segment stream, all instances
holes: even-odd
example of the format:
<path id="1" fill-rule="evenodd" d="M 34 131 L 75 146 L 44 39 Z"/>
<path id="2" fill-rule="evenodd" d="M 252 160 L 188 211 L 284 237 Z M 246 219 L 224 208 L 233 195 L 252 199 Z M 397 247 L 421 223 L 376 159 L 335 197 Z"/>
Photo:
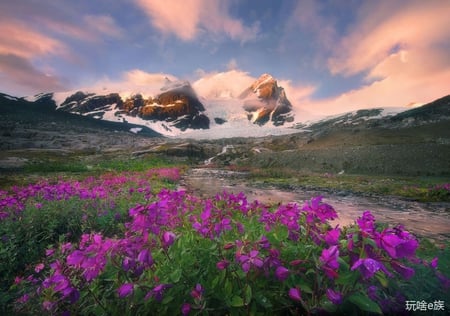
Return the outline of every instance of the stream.
<path id="1" fill-rule="evenodd" d="M 450 236 L 450 202 L 421 203 L 394 197 L 384 196 L 377 197 L 354 195 L 344 195 L 322 191 L 284 190 L 272 187 L 258 187 L 254 186 L 246 180 L 246 173 L 219 169 L 199 168 L 194 168 L 189 170 L 182 180 L 180 188 L 201 197 L 213 197 L 216 193 L 226 191 L 232 193 L 244 192 L 250 202 L 254 200 L 264 203 L 284 203 L 294 202 L 301 205 L 315 196 L 322 195 L 324 202 L 333 206 L 339 215 L 338 219 L 331 222 L 333 226 L 337 225 L 344 226 L 351 224 L 366 210 L 370 210 L 378 222 L 388 223 L 391 227 L 399 224 L 404 225 L 407 230 L 417 235 L 441 241 L 447 240 Z"/>

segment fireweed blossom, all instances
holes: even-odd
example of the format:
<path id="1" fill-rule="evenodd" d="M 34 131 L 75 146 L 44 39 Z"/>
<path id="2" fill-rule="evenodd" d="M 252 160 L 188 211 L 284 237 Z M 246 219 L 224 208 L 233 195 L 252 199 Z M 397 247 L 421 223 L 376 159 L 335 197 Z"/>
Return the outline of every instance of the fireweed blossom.
<path id="1" fill-rule="evenodd" d="M 259 256 L 258 258 L 259 251 L 255 250 L 253 250 L 247 255 L 237 255 L 237 259 L 241 264 L 243 271 L 247 273 L 253 267 L 260 268 L 262 267 L 264 262 L 263 261 Z"/>
<path id="2" fill-rule="evenodd" d="M 337 213 L 332 206 L 326 203 L 322 203 L 323 196 L 318 196 L 308 201 L 305 202 L 301 210 L 306 213 L 306 218 L 308 225 L 318 220 L 321 223 L 325 223 L 329 220 L 337 219 Z"/>
<path id="3" fill-rule="evenodd" d="M 322 269 L 328 277 L 333 279 L 338 277 L 337 269 L 339 268 L 339 262 L 337 261 L 339 257 L 339 251 L 338 246 L 334 245 L 327 249 L 323 249 L 322 253 L 319 259 L 322 265 L 321 266 Z"/>
<path id="4" fill-rule="evenodd" d="M 403 227 L 398 227 L 394 229 L 386 229 L 382 232 L 378 238 L 379 247 L 383 248 L 393 259 L 406 258 L 411 258 L 415 256 L 415 252 L 419 245 L 418 241 L 408 232 L 403 230 Z"/>
<path id="5" fill-rule="evenodd" d="M 297 288 L 290 288 L 288 294 L 291 299 L 295 301 L 301 301 L 301 293 L 299 289 Z"/>
<path id="6" fill-rule="evenodd" d="M 362 232 L 363 232 L 367 235 L 373 235 L 375 231 L 375 218 L 371 213 L 370 211 L 364 211 L 362 217 L 358 218 L 356 222 Z"/>
<path id="7" fill-rule="evenodd" d="M 282 266 L 278 266 L 275 271 L 275 277 L 281 282 L 285 281 L 289 276 L 290 273 L 288 269 Z"/>
<path id="8" fill-rule="evenodd" d="M 126 297 L 132 294 L 133 292 L 134 285 L 131 283 L 126 283 L 122 285 L 121 285 L 117 291 L 118 291 L 118 295 L 121 299 L 122 298 Z"/>
<path id="9" fill-rule="evenodd" d="M 364 279 L 367 279 L 372 277 L 376 272 L 380 270 L 384 272 L 388 275 L 391 276 L 391 275 L 384 265 L 380 262 L 374 259 L 370 258 L 363 258 L 365 259 L 360 259 L 355 262 L 351 268 L 352 271 L 358 269 L 361 273 L 362 274 Z"/>
<path id="10" fill-rule="evenodd" d="M 343 299 L 342 294 L 339 292 L 334 291 L 334 290 L 329 288 L 329 289 L 326 290 L 326 295 L 329 300 L 334 304 L 338 305 L 342 303 Z"/>

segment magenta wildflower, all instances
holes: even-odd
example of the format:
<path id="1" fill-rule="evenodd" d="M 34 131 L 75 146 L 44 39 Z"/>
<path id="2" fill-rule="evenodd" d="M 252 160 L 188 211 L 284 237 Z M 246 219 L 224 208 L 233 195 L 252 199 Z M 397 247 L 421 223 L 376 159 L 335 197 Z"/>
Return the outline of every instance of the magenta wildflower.
<path id="1" fill-rule="evenodd" d="M 216 266 L 218 270 L 223 270 L 227 268 L 229 266 L 230 262 L 226 260 L 222 260 L 218 262 L 217 262 Z"/>
<path id="2" fill-rule="evenodd" d="M 297 288 L 290 288 L 288 293 L 290 298 L 295 301 L 301 301 L 301 293 L 299 289 Z"/>
<path id="3" fill-rule="evenodd" d="M 334 291 L 334 290 L 329 288 L 329 289 L 326 290 L 326 294 L 329 300 L 334 304 L 338 305 L 342 303 L 343 299 L 342 294 L 339 292 Z"/>
<path id="4" fill-rule="evenodd" d="M 38 273 L 44 269 L 45 265 L 42 263 L 40 263 L 36 265 L 34 270 L 35 270 L 36 273 Z"/>
<path id="5" fill-rule="evenodd" d="M 365 259 L 360 259 L 355 262 L 351 268 L 352 271 L 359 268 L 359 270 L 365 279 L 367 279 L 373 276 L 377 271 L 381 270 L 385 272 L 386 274 L 390 274 L 384 266 L 383 264 L 374 259 L 370 258 L 363 258 Z"/>
<path id="6" fill-rule="evenodd" d="M 204 291 L 204 289 L 201 284 L 196 284 L 195 288 L 191 291 L 191 296 L 196 300 L 200 300 Z"/>
<path id="7" fill-rule="evenodd" d="M 25 294 L 23 295 L 16 300 L 17 303 L 26 303 L 29 299 L 30 298 L 28 294 Z"/>
<path id="8" fill-rule="evenodd" d="M 278 266 L 275 271 L 275 276 L 278 280 L 282 282 L 286 280 L 289 276 L 289 274 L 290 274 L 288 269 L 282 266 Z"/>
<path id="9" fill-rule="evenodd" d="M 368 234 L 370 234 L 374 233 L 375 229 L 375 218 L 371 213 L 370 211 L 365 211 L 362 216 L 362 217 L 357 220 L 357 223 L 361 230 L 362 231 Z"/>
<path id="10" fill-rule="evenodd" d="M 134 286 L 132 283 L 126 283 L 122 285 L 121 285 L 118 290 L 118 294 L 120 298 L 123 298 L 128 296 L 131 294 L 132 294 Z"/>
<path id="11" fill-rule="evenodd" d="M 395 261 L 394 260 L 390 263 L 392 268 L 406 279 L 408 279 L 412 277 L 415 273 L 415 270 L 400 263 L 401 262 Z"/>
<path id="12" fill-rule="evenodd" d="M 434 269 L 436 269 L 438 265 L 438 257 L 436 257 L 432 259 L 430 263 L 430 266 Z"/>
<path id="13" fill-rule="evenodd" d="M 338 245 L 339 243 L 340 230 L 337 226 L 336 228 L 330 230 L 325 234 L 324 239 L 325 241 L 329 246 Z"/>
<path id="14" fill-rule="evenodd" d="M 413 238 L 408 232 L 404 231 L 396 234 L 394 230 L 386 229 L 381 234 L 379 238 L 379 243 L 384 250 L 394 259 L 403 258 L 407 258 L 415 256 L 415 252 L 419 245 L 418 241 Z"/>
<path id="15" fill-rule="evenodd" d="M 147 249 L 143 249 L 138 255 L 137 260 L 147 266 L 151 266 L 153 263 L 153 259 L 151 254 L 149 250 Z"/>
<path id="16" fill-rule="evenodd" d="M 45 254 L 47 257 L 52 256 L 54 254 L 55 250 L 53 249 L 46 249 Z"/>
<path id="17" fill-rule="evenodd" d="M 164 232 L 163 235 L 163 246 L 166 248 L 170 246 L 174 243 L 176 236 L 173 232 Z"/>
<path id="18" fill-rule="evenodd" d="M 331 246 L 331 247 L 327 249 L 323 249 L 320 258 L 319 258 L 322 264 L 322 268 L 327 276 L 330 278 L 336 278 L 338 275 L 337 270 L 339 267 L 339 262 L 337 261 L 339 256 L 339 250 L 337 246 Z"/>
<path id="19" fill-rule="evenodd" d="M 183 315 L 188 315 L 190 313 L 191 307 L 189 303 L 183 303 L 181 307 L 182 316 Z"/>
<path id="20" fill-rule="evenodd" d="M 153 295 L 156 301 L 161 302 L 163 298 L 164 293 L 166 289 L 172 287 L 172 285 L 170 284 L 160 284 L 153 288 L 154 289 L 150 292 L 152 297 Z"/>
<path id="21" fill-rule="evenodd" d="M 259 256 L 258 258 L 259 251 L 255 250 L 251 250 L 253 251 L 250 251 L 249 255 L 240 255 L 238 256 L 238 260 L 241 264 L 242 268 L 244 272 L 248 272 L 252 266 L 254 266 L 260 269 L 263 265 L 263 261 Z"/>

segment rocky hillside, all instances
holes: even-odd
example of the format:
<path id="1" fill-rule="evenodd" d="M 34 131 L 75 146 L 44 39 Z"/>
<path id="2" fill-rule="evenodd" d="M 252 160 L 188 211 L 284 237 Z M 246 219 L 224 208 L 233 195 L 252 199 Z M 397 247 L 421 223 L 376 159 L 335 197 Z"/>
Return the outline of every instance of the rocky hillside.
<path id="1" fill-rule="evenodd" d="M 179 82 L 171 82 L 168 80 L 165 86 L 161 88 L 162 92 L 154 97 L 150 97 L 146 99 L 140 94 L 133 95 L 123 100 L 118 93 L 113 93 L 105 95 L 97 95 L 93 93 L 86 93 L 79 91 L 68 97 L 58 106 L 58 110 L 66 111 L 96 118 L 110 120 L 112 116 L 125 122 L 136 117 L 146 121 L 154 121 L 163 122 L 168 129 L 172 127 L 183 131 L 187 129 L 205 129 L 209 128 L 209 118 L 203 114 L 205 108 L 196 95 L 189 82 L 185 81 Z"/>

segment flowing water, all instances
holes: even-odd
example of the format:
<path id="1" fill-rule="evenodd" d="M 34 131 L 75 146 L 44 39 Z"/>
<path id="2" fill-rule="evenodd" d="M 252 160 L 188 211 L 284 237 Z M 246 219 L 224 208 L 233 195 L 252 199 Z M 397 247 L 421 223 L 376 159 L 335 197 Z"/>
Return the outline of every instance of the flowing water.
<path id="1" fill-rule="evenodd" d="M 257 200 L 264 203 L 284 203 L 295 202 L 301 205 L 306 201 L 317 195 L 323 195 L 323 201 L 333 206 L 340 217 L 331 224 L 343 226 L 353 223 L 366 210 L 370 210 L 378 221 L 394 226 L 398 224 L 404 225 L 406 229 L 418 235 L 440 240 L 447 240 L 450 236 L 450 202 L 422 203 L 391 197 L 380 197 L 376 198 L 356 195 L 348 195 L 344 196 L 334 193 L 315 191 L 293 190 L 284 190 L 273 188 L 264 188 L 252 186 L 246 179 L 246 173 L 216 169 L 200 168 L 194 168 L 187 173 L 182 182 L 181 188 L 202 197 L 211 197 L 220 192 L 224 191 L 235 193 L 244 192 L 249 201 Z"/>

